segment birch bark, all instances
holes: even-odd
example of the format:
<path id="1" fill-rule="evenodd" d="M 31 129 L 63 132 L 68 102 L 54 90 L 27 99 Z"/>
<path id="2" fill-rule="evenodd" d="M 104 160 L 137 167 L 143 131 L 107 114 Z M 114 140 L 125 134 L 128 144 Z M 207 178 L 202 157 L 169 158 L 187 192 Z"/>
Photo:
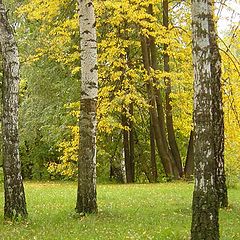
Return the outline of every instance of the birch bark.
<path id="1" fill-rule="evenodd" d="M 214 19 L 214 15 L 213 17 L 214 12 L 212 10 L 211 15 L 209 20 L 209 24 L 210 38 L 211 50 L 210 48 L 212 58 L 211 62 L 212 84 L 213 105 L 212 108 L 213 116 L 214 146 L 215 150 L 216 172 L 216 185 L 219 203 L 219 207 L 228 207 L 228 195 L 227 191 L 225 171 L 224 164 L 224 117 L 222 97 L 221 86 L 221 58 L 217 41 L 217 34 Z"/>
<path id="2" fill-rule="evenodd" d="M 219 240 L 218 209 L 218 200 L 216 188 L 216 177 L 215 170 L 216 168 L 213 123 L 213 114 L 212 110 L 213 102 L 212 84 L 213 78 L 211 69 L 212 63 L 212 58 L 210 37 L 209 28 L 210 30 L 209 19 L 211 19 L 213 8 L 213 4 L 212 0 L 192 0 L 192 25 L 194 76 L 194 147 L 195 169 L 195 183 L 193 197 L 193 209 L 191 235 L 191 239 L 195 240 L 206 239 Z"/>
<path id="3" fill-rule="evenodd" d="M 24 189 L 21 172 L 21 164 L 19 156 L 18 118 L 18 113 L 19 81 L 19 65 L 18 50 L 12 29 L 8 20 L 5 7 L 2 0 L 0 0 L 0 38 L 3 61 L 3 109 L 2 124 L 3 146 L 3 161 L 4 183 L 4 193 L 5 197 L 4 214 L 4 218 L 7 219 L 14 220 L 27 217 L 27 213 Z"/>
<path id="4" fill-rule="evenodd" d="M 79 121 L 80 127 L 79 156 L 78 169 L 78 188 L 77 197 L 76 212 L 81 213 L 92 213 L 97 212 L 96 187 L 96 127 L 97 123 L 96 118 L 96 112 L 98 88 L 97 59 L 96 27 L 96 23 L 93 2 L 92 0 L 78 0 L 79 6 L 80 33 L 81 41 L 80 45 L 81 47 L 81 89 L 80 112 L 80 117 Z"/>

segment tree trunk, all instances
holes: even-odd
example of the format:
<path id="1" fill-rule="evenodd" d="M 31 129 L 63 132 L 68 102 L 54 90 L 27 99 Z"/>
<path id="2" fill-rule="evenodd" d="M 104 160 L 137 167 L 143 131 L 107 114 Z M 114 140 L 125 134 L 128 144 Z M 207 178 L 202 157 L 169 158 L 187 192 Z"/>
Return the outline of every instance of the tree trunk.
<path id="1" fill-rule="evenodd" d="M 154 131 L 154 130 L 151 118 L 150 119 L 150 140 L 151 156 L 151 170 L 152 182 L 157 182 L 158 175 L 157 170 L 156 158 L 155 149 Z"/>
<path id="2" fill-rule="evenodd" d="M 212 10 L 211 14 L 211 18 L 209 20 L 210 35 L 210 39 L 211 49 L 210 48 L 211 56 L 212 88 L 213 100 L 212 112 L 213 114 L 213 127 L 214 135 L 213 133 L 215 148 L 216 174 L 216 186 L 218 195 L 219 205 L 221 207 L 228 207 L 228 196 L 227 192 L 226 179 L 224 165 L 224 117 L 222 97 L 221 86 L 221 58 L 217 42 L 217 35 L 215 27 L 213 12 Z"/>
<path id="3" fill-rule="evenodd" d="M 150 79 L 148 84 L 147 85 L 147 89 L 150 106 L 149 113 L 150 111 L 150 118 L 151 116 L 154 131 L 154 135 L 159 156 L 160 156 L 166 176 L 170 178 L 174 176 L 174 173 L 172 167 L 172 161 L 168 151 L 164 145 L 163 142 L 162 135 L 159 124 L 157 111 L 156 106 L 155 91 L 154 93 L 153 83 L 152 79 Z M 142 36 L 141 39 L 141 45 L 142 49 L 143 59 L 144 66 L 148 74 L 150 75 L 150 69 L 149 50 L 148 50 L 146 37 Z"/>
<path id="4" fill-rule="evenodd" d="M 193 178 L 194 164 L 194 160 L 193 139 L 193 131 L 191 131 L 189 141 L 187 153 L 185 166 L 184 170 L 184 174 L 186 179 L 191 179 Z"/>
<path id="5" fill-rule="evenodd" d="M 212 0 L 207 1 L 203 0 L 192 0 L 192 18 L 193 40 L 193 53 L 194 75 L 195 78 L 194 83 L 194 148 L 195 170 L 195 183 L 193 197 L 193 210 L 191 232 L 191 240 L 198 240 L 206 239 L 219 240 L 218 208 L 218 200 L 215 181 L 216 181 L 216 176 L 215 171 L 216 167 L 214 143 L 214 139 L 212 107 L 212 81 L 211 64 L 212 56 L 210 50 L 211 47 L 209 39 L 209 20 L 213 11 L 212 4 Z"/>
<path id="6" fill-rule="evenodd" d="M 80 113 L 80 117 L 79 121 L 80 129 L 79 152 L 78 169 L 78 187 L 76 209 L 76 213 L 92 213 L 97 212 L 96 185 L 96 126 L 97 124 L 96 115 L 97 98 L 98 88 L 97 59 L 96 27 L 96 24 L 94 10 L 93 1 L 89 0 L 78 0 L 79 4 L 80 29 L 81 45 L 81 90 Z"/>
<path id="7" fill-rule="evenodd" d="M 4 209 L 4 219 L 16 220 L 20 218 L 27 218 L 27 213 L 25 195 L 21 172 L 21 164 L 19 156 L 18 118 L 18 109 L 19 105 L 18 101 L 19 93 L 19 65 L 18 50 L 16 42 L 14 38 L 13 31 L 8 21 L 5 7 L 2 2 L 2 0 L 0 0 L 0 38 L 3 61 L 3 105 L 2 124 L 3 146 L 3 161 L 4 183 L 5 204 Z"/>
<path id="8" fill-rule="evenodd" d="M 119 157 L 117 155 L 116 157 L 119 146 L 121 146 L 120 141 L 122 141 L 122 136 L 123 135 L 119 134 L 116 139 L 113 136 L 117 135 L 114 132 L 113 135 L 109 137 L 108 141 L 112 143 L 115 143 L 115 147 L 113 149 L 112 147 L 113 153 L 109 159 L 109 165 L 110 169 L 109 174 L 109 179 L 110 181 L 114 180 L 118 183 L 124 183 L 126 182 L 125 163 L 124 164 L 121 162 L 125 162 Z"/>
<path id="9" fill-rule="evenodd" d="M 162 144 L 169 157 L 169 159 L 172 171 L 172 177 L 176 178 L 177 179 L 180 175 L 174 158 L 170 150 L 169 145 L 167 140 L 166 127 L 164 113 L 162 98 L 161 94 L 159 90 L 154 84 L 155 84 L 156 84 L 156 80 L 157 79 L 153 78 L 153 85 L 152 85 L 154 97 L 154 104 L 156 104 L 157 115 Z M 158 68 L 157 52 L 157 48 L 155 42 L 155 38 L 151 36 L 150 34 L 148 43 L 150 48 L 146 47 L 147 53 L 148 51 L 149 68 L 152 68 L 153 70 L 157 70 Z M 148 8 L 148 13 L 152 15 L 153 15 L 153 7 L 151 3 Z M 154 118 L 151 119 L 154 121 Z"/>
<path id="10" fill-rule="evenodd" d="M 181 158 L 177 144 L 176 140 L 175 135 L 173 124 L 172 110 L 172 106 L 171 104 L 172 100 L 170 96 L 171 92 L 171 80 L 169 77 L 165 77 L 166 91 L 165 90 L 166 96 L 166 121 L 168 137 L 168 140 L 173 157 L 179 172 L 180 177 L 184 176 L 183 175 L 183 171 Z M 163 25 L 167 30 L 169 26 L 168 7 L 168 0 L 163 0 Z M 169 74 L 170 70 L 169 61 L 169 56 L 167 52 L 168 44 L 164 44 L 163 48 L 164 50 L 163 58 L 164 62 L 164 72 Z"/>
<path id="11" fill-rule="evenodd" d="M 129 146 L 130 156 L 131 168 L 132 182 L 134 182 L 135 178 L 135 167 L 134 150 L 134 124 L 132 120 L 130 118 L 129 123 L 130 130 L 129 135 Z M 129 107 L 129 113 L 130 113 L 132 117 L 134 113 L 133 104 L 132 102 Z"/>
<path id="12" fill-rule="evenodd" d="M 124 157 L 125 163 L 126 175 L 126 179 L 127 183 L 132 183 L 134 179 L 133 178 L 133 168 L 132 170 L 133 165 L 130 152 L 130 143 L 129 134 L 129 130 L 123 129 L 123 139 Z M 122 123 L 123 127 L 129 127 L 128 120 L 126 116 L 126 113 L 123 109 L 122 118 Z"/>

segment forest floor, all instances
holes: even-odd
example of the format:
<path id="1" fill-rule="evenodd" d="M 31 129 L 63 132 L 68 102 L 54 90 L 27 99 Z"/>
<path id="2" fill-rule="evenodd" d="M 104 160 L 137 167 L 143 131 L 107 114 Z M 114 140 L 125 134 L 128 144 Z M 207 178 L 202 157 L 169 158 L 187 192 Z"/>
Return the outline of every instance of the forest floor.
<path id="1" fill-rule="evenodd" d="M 7 223 L 3 221 L 3 187 L 0 185 L 0 240 L 26 239 L 49 240 L 73 239 L 88 240 L 102 240 L 133 239 L 184 240 L 189 239 L 189 235 L 191 220 L 191 203 L 193 184 L 183 182 L 155 184 L 117 185 L 98 185 L 98 201 L 99 213 L 96 215 L 90 215 L 80 218 L 74 211 L 76 196 L 76 183 L 68 182 L 26 182 L 25 186 L 29 216 L 26 222 Z M 220 224 L 221 240 L 227 240 L 240 239 L 240 234 L 239 230 L 240 222 L 240 186 L 229 190 L 229 195 L 230 207 L 220 211 Z"/>

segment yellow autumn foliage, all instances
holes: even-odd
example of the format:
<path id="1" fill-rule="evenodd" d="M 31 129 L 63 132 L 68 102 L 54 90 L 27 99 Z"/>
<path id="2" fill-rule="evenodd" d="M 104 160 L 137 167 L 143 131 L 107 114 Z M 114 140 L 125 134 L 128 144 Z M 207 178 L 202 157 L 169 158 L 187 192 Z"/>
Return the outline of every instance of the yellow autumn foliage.
<path id="1" fill-rule="evenodd" d="M 181 1 L 181 7 L 174 8 L 174 1 L 170 2 L 171 16 L 171 23 L 168 31 L 162 24 L 161 17 L 161 4 L 156 0 L 147 1 L 135 0 L 119 0 L 115 1 L 109 0 L 96 0 L 95 5 L 97 20 L 99 80 L 98 111 L 98 133 L 110 134 L 114 131 L 123 129 L 121 121 L 121 114 L 123 109 L 127 110 L 127 115 L 136 125 L 140 125 L 143 119 L 148 113 L 149 106 L 146 94 L 146 83 L 151 79 L 144 69 L 142 62 L 140 35 L 154 36 L 158 49 L 159 63 L 159 69 L 150 73 L 157 79 L 156 86 L 164 95 L 164 77 L 169 77 L 172 82 L 172 93 L 171 93 L 175 131 L 179 137 L 179 144 L 186 143 L 192 128 L 193 72 L 192 68 L 191 29 L 190 7 L 187 1 Z M 35 53 L 28 57 L 29 64 L 45 56 L 70 69 L 73 75 L 78 74 L 80 70 L 79 64 L 80 56 L 77 6 L 71 0 L 30 0 L 18 10 L 19 14 L 25 17 L 28 21 L 35 22 L 38 28 L 40 45 L 36 47 Z M 225 112 L 226 144 L 226 163 L 228 171 L 240 171 L 239 161 L 240 137 L 240 101 L 239 64 L 233 57 L 229 60 L 228 48 L 222 53 L 223 63 L 224 107 Z M 70 126 L 72 134 L 71 140 L 62 141 L 59 145 L 59 150 L 63 153 L 59 160 L 61 164 L 52 163 L 48 166 L 50 172 L 74 177 L 77 158 L 79 135 L 77 126 Z M 167 52 L 170 57 L 170 73 L 164 72 L 162 64 L 163 44 L 169 44 Z M 235 56 L 239 56 L 239 29 L 235 38 L 231 40 L 231 49 Z M 75 117 L 79 115 L 79 103 L 72 103 L 69 107 L 69 113 Z M 154 16 L 148 14 L 147 10 L 148 4 L 153 4 Z M 129 114 L 128 107 L 132 102 L 134 106 L 134 115 Z M 73 11 L 65 18 L 64 13 L 69 7 Z"/>

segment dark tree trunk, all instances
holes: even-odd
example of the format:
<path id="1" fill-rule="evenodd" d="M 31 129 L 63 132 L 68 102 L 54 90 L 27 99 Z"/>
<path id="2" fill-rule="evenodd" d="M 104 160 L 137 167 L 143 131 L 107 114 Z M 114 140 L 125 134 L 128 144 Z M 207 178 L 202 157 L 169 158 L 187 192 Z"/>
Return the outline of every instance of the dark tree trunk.
<path id="1" fill-rule="evenodd" d="M 166 176 L 170 178 L 174 176 L 174 173 L 172 167 L 172 160 L 170 155 L 169 154 L 168 150 L 163 143 L 162 135 L 161 130 L 159 125 L 158 112 L 157 114 L 156 103 L 155 92 L 153 86 L 153 80 L 149 78 L 149 82 L 147 85 L 147 91 L 149 100 L 150 108 L 149 110 L 152 123 L 154 131 L 154 135 L 159 156 L 160 156 Z M 145 36 L 141 36 L 141 43 L 143 59 L 144 66 L 148 74 L 150 75 L 150 61 L 149 57 L 150 55 L 149 50 L 147 45 L 147 41 Z"/>
<path id="2" fill-rule="evenodd" d="M 184 171 L 185 177 L 187 179 L 191 179 L 193 178 L 194 164 L 194 157 L 193 140 L 193 131 L 191 131 L 190 134 L 188 146 L 186 160 Z"/>
<path id="3" fill-rule="evenodd" d="M 166 128 L 164 111 L 162 97 L 160 92 L 154 84 L 156 83 L 156 79 L 154 78 L 152 79 L 153 83 L 151 87 L 154 97 L 154 104 L 157 111 L 156 111 L 158 122 L 161 139 L 162 148 L 164 148 L 167 154 L 169 159 L 169 163 L 172 174 L 172 177 L 177 178 L 179 178 L 179 171 L 177 167 L 176 163 L 170 150 L 169 145 L 167 139 Z M 146 48 L 148 58 L 149 70 L 148 70 L 150 73 L 150 68 L 154 69 L 152 70 L 157 70 L 158 68 L 157 52 L 157 48 L 155 43 L 155 39 L 153 36 L 149 36 L 148 42 L 149 48 L 147 45 Z M 153 8 L 151 3 L 148 8 L 148 12 L 149 14 L 153 15 Z M 152 118 L 153 124 L 157 125 L 154 122 L 154 115 Z M 156 135 L 155 136 L 157 142 L 159 140 L 158 139 Z M 156 143 L 160 145 L 160 142 Z"/>
<path id="4" fill-rule="evenodd" d="M 27 213 L 25 195 L 21 172 L 21 164 L 19 156 L 18 118 L 18 109 L 19 105 L 18 101 L 19 93 L 19 65 L 18 50 L 12 29 L 8 21 L 5 8 L 1 0 L 0 1 L 0 38 L 3 61 L 3 105 L 2 124 L 3 146 L 3 161 L 4 183 L 4 193 L 5 197 L 4 214 L 4 219 L 16 220 L 20 218 L 27 218 Z"/>
<path id="5" fill-rule="evenodd" d="M 134 141 L 135 143 L 134 134 L 134 124 L 132 120 L 130 118 L 129 125 L 130 129 L 129 136 L 129 146 L 130 156 L 131 168 L 132 182 L 134 182 L 135 178 L 135 167 L 134 150 Z M 131 103 L 129 107 L 129 113 L 130 113 L 132 117 L 134 113 L 133 103 Z"/>
<path id="6" fill-rule="evenodd" d="M 183 175 L 183 171 L 181 158 L 177 144 L 176 140 L 175 135 L 173 124 L 172 110 L 172 106 L 171 104 L 172 100 L 170 96 L 171 92 L 171 80 L 168 76 L 163 79 L 165 80 L 166 88 L 166 121 L 168 137 L 168 140 L 173 157 L 179 172 L 180 177 L 184 176 Z M 168 4 L 168 0 L 163 0 L 163 25 L 167 30 L 169 26 L 169 21 L 168 10 L 169 12 Z M 171 72 L 170 71 L 169 60 L 169 56 L 167 52 L 168 46 L 168 44 L 164 44 L 163 48 L 164 50 L 163 58 L 164 62 L 164 71 L 167 73 Z"/>
<path id="7" fill-rule="evenodd" d="M 79 7 L 81 47 L 81 90 L 80 113 L 79 125 L 80 127 L 79 153 L 78 168 L 78 187 L 76 209 L 76 213 L 93 213 L 97 212 L 96 185 L 96 124 L 97 126 L 96 113 L 98 87 L 97 58 L 96 30 L 94 8 L 91 0 L 79 0 Z"/>
<path id="8" fill-rule="evenodd" d="M 217 42 L 217 33 L 215 27 L 213 12 L 212 10 L 211 14 L 211 18 L 209 19 L 210 33 L 210 38 L 211 50 L 210 48 L 212 58 L 211 59 L 212 84 L 213 104 L 212 108 L 213 118 L 213 127 L 214 135 L 213 133 L 215 148 L 216 174 L 216 186 L 218 195 L 219 205 L 221 207 L 228 207 L 228 196 L 227 192 L 226 179 L 224 165 L 224 117 L 222 97 L 221 86 L 221 58 Z"/>
<path id="9" fill-rule="evenodd" d="M 151 177 L 152 181 L 151 179 L 152 182 L 157 182 L 158 175 L 157 170 L 156 155 L 155 150 L 156 152 L 155 147 L 154 132 L 153 123 L 152 125 L 152 121 L 150 118 L 150 140 L 151 156 L 151 171 L 152 179 Z"/>
<path id="10" fill-rule="evenodd" d="M 193 48 L 194 80 L 194 149 L 195 171 L 195 183 L 193 197 L 193 209 L 191 233 L 191 240 L 201 240 L 205 239 L 214 240 L 219 240 L 218 208 L 218 199 L 216 187 L 216 170 L 215 151 L 212 108 L 212 84 L 213 78 L 211 68 L 212 55 L 210 51 L 211 47 L 209 36 L 209 22 L 213 9 L 213 4 L 212 0 L 192 0 L 192 19 L 193 41 Z"/>
<path id="11" fill-rule="evenodd" d="M 125 165 L 124 163 L 124 168 L 123 170 L 122 163 L 122 159 L 117 156 L 116 157 L 118 149 L 121 145 L 120 141 L 122 141 L 122 136 L 120 133 L 115 140 L 115 138 L 113 138 L 114 134 L 113 132 L 113 136 L 110 136 L 109 138 L 109 142 L 115 143 L 115 145 L 113 149 L 113 154 L 110 156 L 109 161 L 109 179 L 110 181 L 114 180 L 119 183 L 124 183 L 126 182 L 125 178 L 126 180 L 125 174 L 126 176 L 125 169 Z"/>
<path id="12" fill-rule="evenodd" d="M 133 170 L 133 165 L 132 158 L 130 150 L 130 143 L 129 134 L 129 130 L 123 129 L 123 139 L 124 157 L 125 163 L 126 175 L 126 179 L 127 183 L 131 183 L 134 181 Z M 125 110 L 123 110 L 122 117 L 122 124 L 124 128 L 128 127 L 129 129 L 129 125 Z"/>
<path id="13" fill-rule="evenodd" d="M 77 197 L 76 212 L 81 213 L 90 213 L 97 212 L 96 193 L 96 123 L 95 125 L 96 120 L 96 116 L 94 113 L 96 110 L 96 101 L 90 100 L 81 99 L 80 120 L 79 124 L 80 124 L 79 162 L 78 167 L 78 192 Z"/>

